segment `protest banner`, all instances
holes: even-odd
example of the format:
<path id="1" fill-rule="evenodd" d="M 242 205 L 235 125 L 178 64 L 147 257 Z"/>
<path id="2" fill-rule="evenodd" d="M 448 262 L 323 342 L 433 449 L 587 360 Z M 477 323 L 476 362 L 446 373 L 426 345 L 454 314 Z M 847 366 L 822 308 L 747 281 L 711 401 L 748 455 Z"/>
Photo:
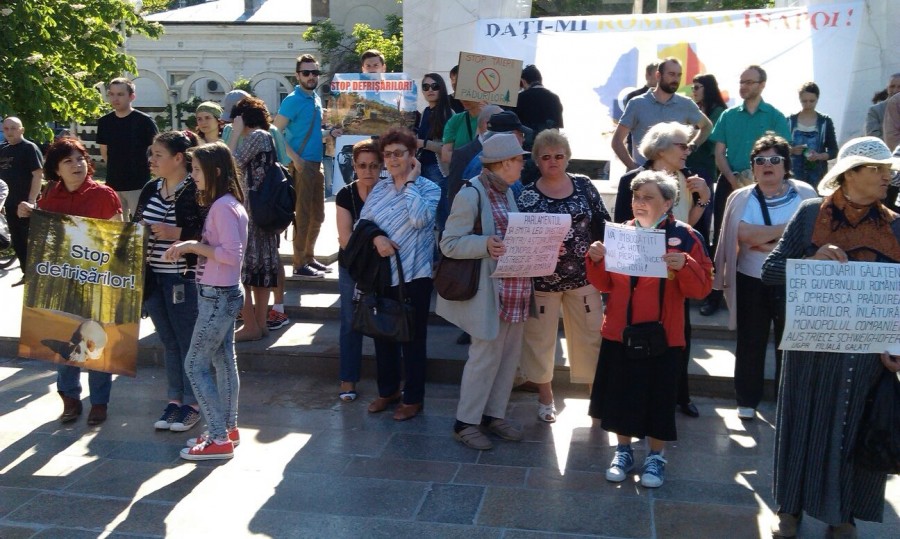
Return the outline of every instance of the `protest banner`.
<path id="1" fill-rule="evenodd" d="M 361 140 L 382 135 L 391 127 L 405 127 L 415 130 L 418 84 L 405 73 L 339 73 L 334 75 L 330 85 L 331 95 L 330 104 L 323 117 L 326 124 L 343 130 L 343 134 L 335 142 L 334 171 L 332 182 L 332 192 L 336 193 L 341 187 L 351 182 L 353 177 L 352 162 L 352 145 Z"/>
<path id="2" fill-rule="evenodd" d="M 135 376 L 144 273 L 145 234 L 143 225 L 87 218 L 35 210 L 30 219 L 21 330 L 18 351 L 19 356 L 75 366 L 98 371 Z"/>
<path id="3" fill-rule="evenodd" d="M 507 230 L 503 240 L 506 251 L 499 259 L 495 272 L 490 276 L 499 278 L 508 277 L 540 277 L 553 274 L 558 262 L 560 245 L 571 229 L 571 216 L 567 214 L 525 213 L 509 213 Z"/>
<path id="4" fill-rule="evenodd" d="M 881 353 L 886 351 L 900 356 L 900 264 L 860 262 L 841 263 L 832 261 L 798 260 L 788 259 L 786 265 L 786 312 L 784 332 L 779 347 L 784 350 L 843 353 Z"/>
<path id="5" fill-rule="evenodd" d="M 661 257 L 665 254 L 666 244 L 665 231 L 658 229 L 648 229 L 613 223 L 606 223 L 604 237 L 604 244 L 606 248 L 605 265 L 607 271 L 639 277 L 655 277 L 664 278 L 668 276 L 668 271 L 665 263 Z"/>
<path id="6" fill-rule="evenodd" d="M 644 68 L 652 61 L 671 56 L 680 59 L 684 71 L 678 92 L 690 98 L 692 79 L 697 74 L 714 73 L 729 107 L 740 104 L 739 83 L 741 72 L 750 64 L 759 64 L 768 72 L 765 100 L 786 114 L 798 108 L 796 89 L 805 81 L 816 81 L 824 90 L 816 108 L 827 113 L 834 120 L 839 140 L 846 140 L 862 126 L 860 117 L 846 114 L 848 107 L 855 107 L 847 97 L 856 76 L 853 71 L 860 33 L 865 21 L 866 6 L 862 1 L 756 10 L 603 16 L 580 16 L 519 19 L 503 18 L 478 20 L 474 48 L 476 53 L 517 59 L 537 65 L 542 73 L 544 86 L 558 94 L 564 105 L 564 127 L 576 159 L 613 160 L 610 139 L 623 112 L 623 97 L 644 83 Z M 584 68 L 576 51 L 604 51 L 591 57 L 590 68 Z"/>
<path id="7" fill-rule="evenodd" d="M 519 92 L 523 61 L 515 59 L 461 52 L 459 56 L 459 68 L 455 95 L 457 99 L 482 102 L 512 107 L 516 106 Z"/>

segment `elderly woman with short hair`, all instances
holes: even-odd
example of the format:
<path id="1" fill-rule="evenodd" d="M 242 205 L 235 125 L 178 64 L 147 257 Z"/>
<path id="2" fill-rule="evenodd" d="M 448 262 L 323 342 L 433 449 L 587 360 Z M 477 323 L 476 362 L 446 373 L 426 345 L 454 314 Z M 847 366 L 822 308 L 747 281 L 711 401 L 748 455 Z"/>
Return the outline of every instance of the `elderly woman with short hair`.
<path id="1" fill-rule="evenodd" d="M 689 225 L 674 218 L 671 212 L 677 197 L 677 183 L 670 175 L 659 171 L 643 171 L 631 181 L 634 219 L 628 223 L 637 227 L 666 230 L 666 253 L 661 257 L 668 271 L 667 278 L 635 277 L 606 270 L 605 262 L 606 246 L 598 240 L 591 245 L 586 257 L 588 279 L 599 291 L 608 293 L 607 309 L 601 332 L 602 342 L 588 414 L 601 421 L 602 428 L 616 434 L 618 446 L 606 474 L 607 481 L 623 482 L 635 465 L 630 439 L 647 437 L 650 451 L 642 467 L 641 484 L 649 489 L 663 485 L 666 461 L 662 454 L 666 442 L 677 438 L 674 414 L 677 396 L 677 382 L 684 339 L 684 304 L 687 298 L 701 299 L 710 291 L 712 280 L 712 263 L 707 253 L 704 241 Z M 657 356 L 637 360 L 628 358 L 623 336 L 626 326 L 657 321 L 663 325 L 667 347 Z"/>
<path id="2" fill-rule="evenodd" d="M 551 386 L 558 337 L 559 313 L 562 308 L 568 359 L 571 367 L 570 378 L 573 383 L 590 384 L 593 380 L 600 343 L 599 328 L 603 320 L 602 301 L 599 292 L 588 283 L 584 259 L 591 242 L 602 237 L 605 222 L 609 220 L 609 214 L 597 190 L 587 176 L 566 173 L 571 153 L 568 141 L 557 129 L 543 130 L 534 140 L 532 155 L 542 176 L 524 189 L 517 201 L 520 212 L 566 214 L 571 216 L 571 230 L 563 242 L 556 268 L 551 275 L 533 278 L 537 315 L 526 321 L 521 366 L 526 378 L 538 386 L 538 416 L 544 422 L 556 421 L 556 410 Z"/>
<path id="3" fill-rule="evenodd" d="M 700 176 L 686 168 L 686 160 L 691 152 L 688 143 L 691 137 L 692 128 L 677 122 L 664 122 L 654 126 L 646 133 L 638 149 L 648 159 L 643 166 L 626 174 L 620 181 L 614 210 L 616 223 L 621 223 L 633 218 L 631 202 L 631 182 L 640 173 L 646 170 L 662 171 L 670 175 L 678 181 L 678 191 L 672 211 L 675 219 L 687 223 L 702 235 L 705 241 L 709 228 L 711 191 L 708 183 Z M 690 359 L 691 328 L 689 302 L 685 302 L 685 337 L 686 345 L 683 350 L 679 380 L 678 408 L 684 414 L 691 417 L 699 417 L 699 411 L 691 401 L 688 383 L 688 367 Z"/>
<path id="4" fill-rule="evenodd" d="M 790 178 L 790 145 L 786 140 L 770 131 L 756 141 L 751 151 L 751 163 L 756 184 L 738 189 L 729 196 L 724 212 L 721 241 L 715 255 L 716 273 L 714 287 L 724 291 L 729 310 L 729 329 L 737 329 L 734 379 L 738 417 L 743 420 L 754 420 L 756 408 L 763 397 L 765 357 L 769 339 L 769 328 L 774 324 L 776 343 L 780 341 L 784 327 L 784 287 L 769 287 L 760 280 L 763 263 L 783 234 L 786 225 L 803 200 L 814 197 L 816 193 L 807 183 Z M 779 380 L 782 352 L 776 348 L 776 362 L 775 381 Z"/>

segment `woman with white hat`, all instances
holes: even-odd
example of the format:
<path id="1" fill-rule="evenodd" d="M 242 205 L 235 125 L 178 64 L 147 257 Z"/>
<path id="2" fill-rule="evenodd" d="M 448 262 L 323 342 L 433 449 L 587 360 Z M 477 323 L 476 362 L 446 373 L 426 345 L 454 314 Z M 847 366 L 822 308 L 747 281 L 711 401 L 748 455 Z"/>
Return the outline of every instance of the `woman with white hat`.
<path id="1" fill-rule="evenodd" d="M 778 521 L 773 529 L 773 537 L 795 537 L 802 512 L 828 523 L 828 537 L 857 538 L 854 519 L 882 522 L 887 474 L 864 469 L 852 458 L 867 396 L 886 369 L 892 372 L 900 371 L 900 357 L 886 353 L 845 353 L 785 351 L 777 406 L 774 487 Z M 825 197 L 805 201 L 788 224 L 783 237 L 763 265 L 762 278 L 766 284 L 784 286 L 786 261 L 790 259 L 900 263 L 900 216 L 883 205 L 893 168 L 898 168 L 900 162 L 879 138 L 862 137 L 848 141 L 839 151 L 837 163 L 822 179 L 818 192 Z"/>
<path id="2" fill-rule="evenodd" d="M 436 312 L 471 335 L 472 341 L 462 378 L 454 432 L 455 438 L 470 448 L 481 450 L 491 449 L 492 443 L 481 428 L 505 440 L 518 441 L 522 439 L 522 430 L 504 419 L 522 347 L 525 322 L 532 302 L 531 278 L 491 278 L 499 258 L 505 251 L 503 240 L 508 222 L 508 213 L 518 211 L 513 192 L 509 187 L 519 179 L 523 166 L 523 150 L 516 136 L 510 133 L 497 133 L 484 140 L 481 160 L 484 166 L 482 173 L 461 189 L 455 198 L 440 245 L 443 254 L 453 259 L 480 259 L 479 289 L 473 298 L 463 301 L 451 301 L 438 297 Z M 479 214 L 482 232 L 474 233 L 475 221 Z"/>

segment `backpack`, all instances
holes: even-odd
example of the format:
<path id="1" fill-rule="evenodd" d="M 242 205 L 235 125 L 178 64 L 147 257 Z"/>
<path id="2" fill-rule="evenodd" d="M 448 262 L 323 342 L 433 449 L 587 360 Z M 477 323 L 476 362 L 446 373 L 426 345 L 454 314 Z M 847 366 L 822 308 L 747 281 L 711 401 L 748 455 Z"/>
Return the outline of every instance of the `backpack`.
<path id="1" fill-rule="evenodd" d="M 292 178 L 287 168 L 275 159 L 273 163 L 268 164 L 263 182 L 257 190 L 249 190 L 249 204 L 254 223 L 262 230 L 268 232 L 281 233 L 293 222 L 296 199 L 296 194 Z"/>

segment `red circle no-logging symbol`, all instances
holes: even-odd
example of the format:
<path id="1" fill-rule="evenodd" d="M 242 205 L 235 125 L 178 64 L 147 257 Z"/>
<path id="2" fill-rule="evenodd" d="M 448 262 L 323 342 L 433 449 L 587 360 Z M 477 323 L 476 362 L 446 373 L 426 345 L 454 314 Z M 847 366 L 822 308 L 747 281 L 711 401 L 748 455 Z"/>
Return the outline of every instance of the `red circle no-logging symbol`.
<path id="1" fill-rule="evenodd" d="M 500 84 L 500 74 L 495 68 L 484 68 L 477 73 L 476 80 L 476 86 L 483 92 L 490 93 L 496 91 Z"/>

